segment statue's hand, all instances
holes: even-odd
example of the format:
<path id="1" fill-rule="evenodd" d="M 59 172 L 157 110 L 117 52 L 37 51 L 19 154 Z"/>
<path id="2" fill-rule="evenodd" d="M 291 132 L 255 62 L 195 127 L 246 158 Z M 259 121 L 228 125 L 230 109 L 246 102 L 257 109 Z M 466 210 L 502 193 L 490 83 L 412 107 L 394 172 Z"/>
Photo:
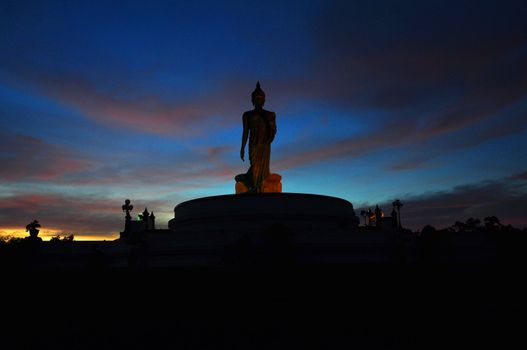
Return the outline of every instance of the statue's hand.
<path id="1" fill-rule="evenodd" d="M 240 157 L 242 160 L 243 162 L 244 160 L 244 152 L 245 154 L 244 149 L 241 149 L 240 152 Z"/>

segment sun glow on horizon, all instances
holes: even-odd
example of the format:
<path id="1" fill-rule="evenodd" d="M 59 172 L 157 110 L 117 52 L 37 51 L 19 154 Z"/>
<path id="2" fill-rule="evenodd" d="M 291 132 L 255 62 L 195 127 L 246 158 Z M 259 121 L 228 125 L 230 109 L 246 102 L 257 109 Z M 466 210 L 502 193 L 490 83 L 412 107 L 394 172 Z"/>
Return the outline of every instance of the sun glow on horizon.
<path id="1" fill-rule="evenodd" d="M 104 235 L 93 233 L 73 233 L 74 237 L 74 241 L 111 241 L 119 238 L 119 234 L 111 235 Z M 21 238 L 28 237 L 30 234 L 23 229 L 6 227 L 8 228 L 0 228 L 0 237 L 10 237 Z M 72 233 L 66 232 L 62 230 L 52 229 L 42 229 L 39 233 L 38 237 L 42 238 L 44 241 L 48 241 L 52 238 L 58 235 L 62 237 L 66 236 Z"/>

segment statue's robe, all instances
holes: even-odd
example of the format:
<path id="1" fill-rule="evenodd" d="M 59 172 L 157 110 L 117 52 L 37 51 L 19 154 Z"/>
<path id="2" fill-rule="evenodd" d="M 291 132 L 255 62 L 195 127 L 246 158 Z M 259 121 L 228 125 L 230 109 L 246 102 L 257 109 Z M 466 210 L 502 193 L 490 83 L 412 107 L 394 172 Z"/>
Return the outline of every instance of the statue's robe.
<path id="1" fill-rule="evenodd" d="M 249 129 L 249 153 L 250 167 L 245 176 L 244 182 L 247 187 L 257 192 L 262 192 L 263 184 L 264 180 L 270 175 L 270 160 L 271 144 L 274 139 L 276 132 L 276 116 L 274 112 L 263 110 L 258 111 L 255 110 L 244 113 L 243 117 L 245 126 Z"/>

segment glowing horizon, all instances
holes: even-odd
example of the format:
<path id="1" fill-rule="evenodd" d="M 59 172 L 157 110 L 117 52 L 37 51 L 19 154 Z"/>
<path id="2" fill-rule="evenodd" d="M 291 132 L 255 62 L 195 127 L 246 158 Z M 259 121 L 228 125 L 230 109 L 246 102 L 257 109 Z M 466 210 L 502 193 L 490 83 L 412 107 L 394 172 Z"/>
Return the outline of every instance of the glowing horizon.
<path id="1" fill-rule="evenodd" d="M 94 234 L 86 233 L 76 234 L 73 232 L 66 232 L 61 230 L 57 230 L 45 228 L 42 228 L 37 236 L 41 238 L 45 241 L 49 241 L 50 239 L 60 234 L 61 238 L 70 234 L 74 234 L 74 240 L 79 241 L 94 241 L 113 240 L 119 238 L 119 233 L 117 233 L 113 236 L 109 236 L 98 234 Z M 0 230 L 0 237 L 24 238 L 29 236 L 29 233 L 24 230 L 26 229 L 14 228 L 2 227 Z"/>

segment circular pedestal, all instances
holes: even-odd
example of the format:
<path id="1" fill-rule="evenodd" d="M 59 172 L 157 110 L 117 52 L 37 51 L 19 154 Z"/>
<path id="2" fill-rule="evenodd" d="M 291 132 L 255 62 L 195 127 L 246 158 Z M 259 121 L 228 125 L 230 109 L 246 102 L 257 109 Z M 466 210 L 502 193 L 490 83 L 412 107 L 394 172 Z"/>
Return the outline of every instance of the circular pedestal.
<path id="1" fill-rule="evenodd" d="M 358 221 L 351 203 L 340 198 L 319 195 L 288 193 L 264 193 L 262 194 L 246 194 L 205 197 L 181 203 L 174 208 L 175 218 L 169 221 L 169 229 L 182 232 L 215 230 L 222 231 L 259 231 L 276 224 L 284 225 L 293 230 L 331 229 L 347 227 L 357 225 Z"/>

